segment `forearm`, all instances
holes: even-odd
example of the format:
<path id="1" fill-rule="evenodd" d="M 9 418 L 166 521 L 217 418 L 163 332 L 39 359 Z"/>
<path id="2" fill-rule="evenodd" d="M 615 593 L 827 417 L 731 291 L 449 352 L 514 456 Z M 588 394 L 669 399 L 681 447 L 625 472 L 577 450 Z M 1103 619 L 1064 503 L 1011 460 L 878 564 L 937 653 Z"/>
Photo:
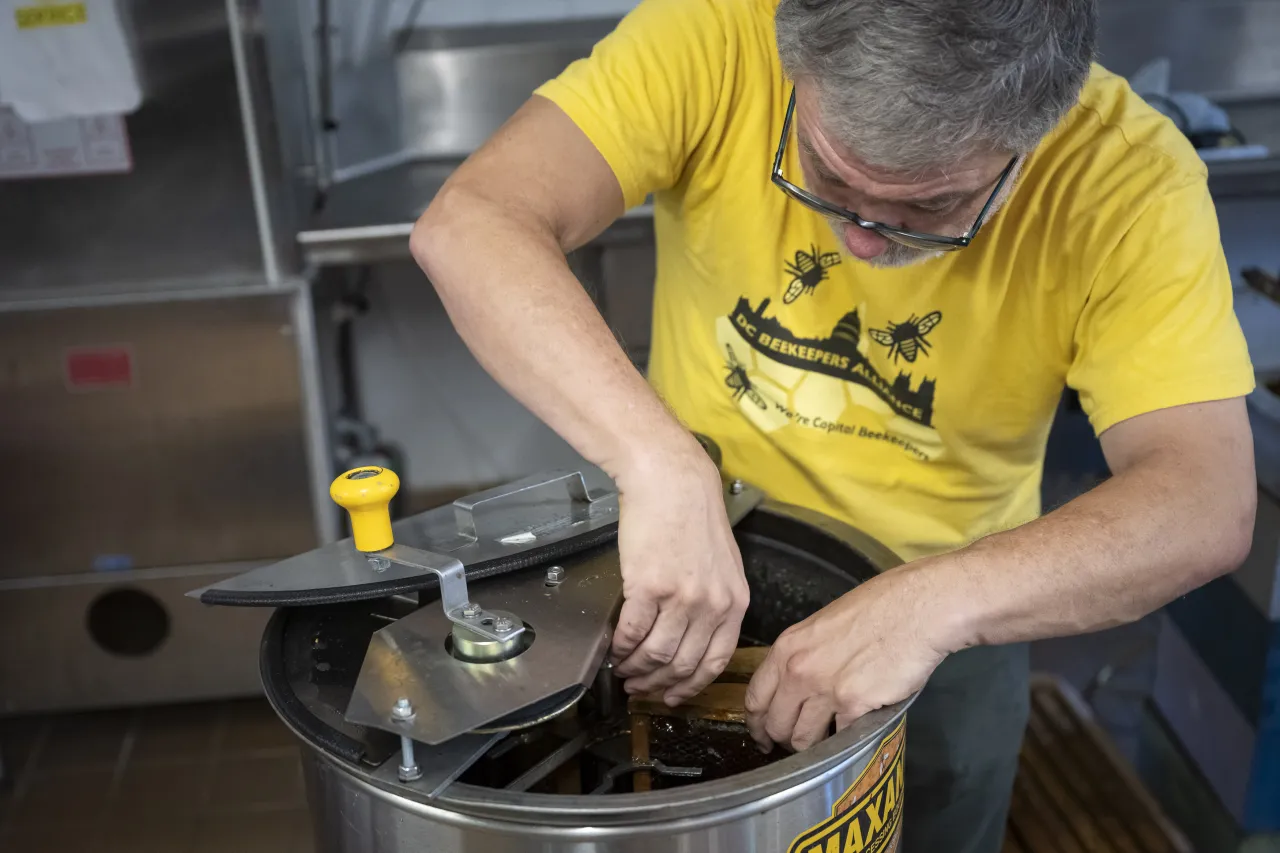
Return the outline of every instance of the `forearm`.
<path id="1" fill-rule="evenodd" d="M 414 255 L 438 292 L 455 327 L 477 360 L 499 383 L 589 460 L 617 477 L 623 469 L 645 465 L 645 454 L 695 453 L 697 447 L 632 364 L 568 266 L 554 228 L 532 216 L 520 214 L 463 188 L 438 201 L 416 226 L 412 244 Z"/>
<path id="2" fill-rule="evenodd" d="M 1250 482 L 1245 488 L 1226 471 L 1165 454 L 1137 464 L 1070 503 L 1029 524 L 984 538 L 945 559 L 919 561 L 920 580 L 944 629 L 944 652 L 973 645 L 1009 643 L 1088 632 L 1136 620 L 1200 585 L 1237 567 L 1249 548 L 1256 492 Z"/>

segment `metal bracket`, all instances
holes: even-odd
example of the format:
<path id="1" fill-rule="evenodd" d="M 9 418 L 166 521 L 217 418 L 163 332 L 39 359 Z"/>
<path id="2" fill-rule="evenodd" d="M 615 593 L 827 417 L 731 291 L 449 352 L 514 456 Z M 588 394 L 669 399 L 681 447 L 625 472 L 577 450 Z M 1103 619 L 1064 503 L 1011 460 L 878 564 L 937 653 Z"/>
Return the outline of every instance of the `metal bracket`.
<path id="1" fill-rule="evenodd" d="M 500 661 L 476 665 L 453 656 L 445 643 L 453 625 L 435 605 L 424 607 L 376 631 L 370 639 L 356 684 L 345 712 L 346 722 L 405 734 L 422 743 L 437 745 L 463 734 L 532 725 L 567 707 L 593 682 L 608 649 L 611 623 L 622 603 L 622 583 L 617 549 L 596 549 L 565 560 L 565 578 L 559 585 L 547 587 L 543 571 L 514 573 L 507 582 L 485 586 L 485 604 L 497 612 L 518 612 L 537 635 L 519 654 Z M 397 721 L 392 714 L 401 697 L 408 701 L 416 712 L 413 720 Z"/>
<path id="2" fill-rule="evenodd" d="M 547 473 L 533 475 L 514 482 L 483 491 L 454 501 L 453 506 L 458 534 L 474 541 L 480 538 L 480 526 L 477 521 L 477 512 L 486 504 L 492 506 L 526 495 L 530 492 L 550 486 L 564 484 L 572 501 L 588 504 L 592 502 L 584 476 L 580 471 L 555 470 Z"/>
<path id="3" fill-rule="evenodd" d="M 703 773 L 703 768 L 670 766 L 657 759 L 632 762 L 624 765 L 616 766 L 607 771 L 602 781 L 590 794 L 597 795 L 611 792 L 618 778 L 642 771 L 648 771 L 663 776 L 690 778 L 700 778 Z"/>
<path id="4" fill-rule="evenodd" d="M 497 631 L 499 617 L 470 602 L 463 564 L 455 558 L 407 546 L 393 545 L 391 547 L 372 554 L 403 566 L 435 574 L 439 580 L 441 603 L 446 616 L 454 625 L 460 625 L 487 639 L 498 641 L 507 641 L 519 636 L 525 629 L 523 624 L 505 620 L 510 626 L 506 631 Z"/>

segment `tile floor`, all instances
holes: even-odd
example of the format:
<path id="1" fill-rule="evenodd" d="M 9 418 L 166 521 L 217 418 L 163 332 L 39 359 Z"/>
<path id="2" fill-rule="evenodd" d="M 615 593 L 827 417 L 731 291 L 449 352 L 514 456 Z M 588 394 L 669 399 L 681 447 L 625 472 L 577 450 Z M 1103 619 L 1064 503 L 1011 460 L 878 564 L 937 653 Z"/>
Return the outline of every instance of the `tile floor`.
<path id="1" fill-rule="evenodd" d="M 299 747 L 266 704 L 258 699 L 62 716 L 43 720 L 0 720 L 5 779 L 0 791 L 0 851 L 11 853 L 310 853 L 314 845 L 303 791 Z"/>

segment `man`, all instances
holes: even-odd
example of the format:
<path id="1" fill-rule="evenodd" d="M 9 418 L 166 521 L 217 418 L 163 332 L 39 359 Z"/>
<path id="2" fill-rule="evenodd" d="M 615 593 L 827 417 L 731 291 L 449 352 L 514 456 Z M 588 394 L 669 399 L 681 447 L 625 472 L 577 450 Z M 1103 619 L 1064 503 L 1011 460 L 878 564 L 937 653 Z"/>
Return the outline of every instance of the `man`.
<path id="1" fill-rule="evenodd" d="M 625 601 L 613 649 L 630 691 L 662 690 L 676 704 L 718 675 L 733 650 L 748 595 L 714 470 L 689 431 L 710 434 L 722 447 L 725 467 L 782 500 L 818 509 L 868 531 L 909 561 L 849 593 L 782 635 L 748 689 L 749 724 L 758 742 L 804 749 L 838 726 L 926 687 L 910 713 L 904 850 L 998 851 L 1027 707 L 1027 640 L 1094 630 L 1135 619 L 1238 565 L 1249 546 L 1255 495 L 1251 439 L 1242 398 L 1254 388 L 1202 164 L 1174 127 L 1093 60 L 1097 11 L 1089 0 L 645 0 L 591 55 L 548 84 L 450 180 L 415 228 L 411 248 L 475 356 L 502 384 L 619 485 Z M 658 262 L 649 384 L 634 370 L 563 259 L 652 193 Z M 1088 494 L 1040 518 L 1038 491 L 1046 439 L 1064 384 L 1077 389 L 1115 476 Z"/>

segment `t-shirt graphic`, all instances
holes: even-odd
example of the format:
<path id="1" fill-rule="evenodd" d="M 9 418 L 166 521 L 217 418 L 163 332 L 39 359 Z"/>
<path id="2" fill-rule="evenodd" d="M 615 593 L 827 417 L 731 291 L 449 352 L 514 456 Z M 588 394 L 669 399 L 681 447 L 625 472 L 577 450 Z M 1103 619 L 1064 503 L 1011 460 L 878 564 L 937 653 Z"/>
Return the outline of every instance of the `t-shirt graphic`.
<path id="1" fill-rule="evenodd" d="M 795 301 L 801 296 L 813 293 L 817 285 L 828 278 L 828 269 L 840 263 L 842 259 L 838 252 L 820 252 L 816 246 L 811 246 L 809 251 L 796 250 L 793 261 L 788 261 L 784 269 L 791 277 L 783 297 L 783 302 L 789 304 Z"/>
<path id="2" fill-rule="evenodd" d="M 727 316 L 716 319 L 717 339 L 724 352 L 724 385 L 743 413 L 757 428 L 769 433 L 790 424 L 892 443 L 921 460 L 933 459 L 940 445 L 932 425 L 936 380 L 900 370 L 891 379 L 882 374 L 869 356 L 871 342 L 886 346 L 891 360 L 913 362 L 929 353 L 928 333 L 942 321 L 941 311 L 928 312 L 922 319 L 912 315 L 905 321 L 865 331 L 857 306 L 838 318 L 827 336 L 812 339 L 796 335 L 770 311 L 770 298 L 753 307 L 744 296 Z M 852 413 L 849 407 L 858 407 L 866 411 Z"/>

